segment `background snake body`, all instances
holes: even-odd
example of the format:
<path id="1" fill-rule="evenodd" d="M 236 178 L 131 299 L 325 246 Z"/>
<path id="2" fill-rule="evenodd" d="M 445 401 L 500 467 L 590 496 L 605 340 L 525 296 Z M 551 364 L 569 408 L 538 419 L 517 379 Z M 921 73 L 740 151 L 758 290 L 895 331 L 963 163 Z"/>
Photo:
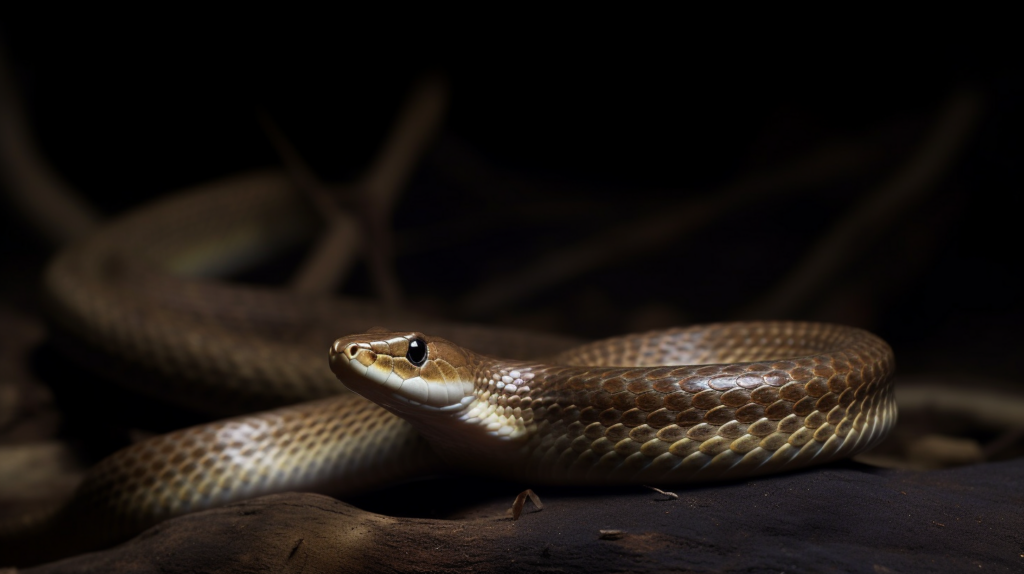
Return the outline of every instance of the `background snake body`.
<path id="1" fill-rule="evenodd" d="M 63 555 L 124 539 L 165 518 L 253 496 L 290 489 L 343 494 L 452 467 L 540 483 L 670 483 L 780 471 L 853 454 L 878 442 L 896 420 L 890 381 L 894 365 L 889 345 L 865 331 L 832 325 L 789 322 L 722 324 L 631 335 L 578 346 L 569 338 L 438 322 L 387 312 L 357 301 L 298 298 L 275 290 L 211 282 L 179 275 L 204 276 L 234 271 L 267 249 L 300 242 L 316 229 L 316 219 L 281 175 L 261 174 L 209 185 L 131 214 L 58 255 L 44 283 L 56 323 L 75 337 L 71 349 L 87 356 L 98 350 L 158 377 L 125 379 L 145 392 L 195 409 L 228 414 L 293 404 L 190 428 L 140 442 L 108 457 L 92 469 L 70 502 L 56 511 L 5 526 L 0 539 L 12 549 L 26 539 L 64 540 Z M 426 346 L 422 364 L 408 346 L 415 339 Z M 402 331 L 375 330 L 330 342 L 345 333 L 364 332 L 380 324 Z M 328 347 L 336 377 L 326 368 L 324 352 Z M 337 379 L 381 406 L 349 392 Z"/>

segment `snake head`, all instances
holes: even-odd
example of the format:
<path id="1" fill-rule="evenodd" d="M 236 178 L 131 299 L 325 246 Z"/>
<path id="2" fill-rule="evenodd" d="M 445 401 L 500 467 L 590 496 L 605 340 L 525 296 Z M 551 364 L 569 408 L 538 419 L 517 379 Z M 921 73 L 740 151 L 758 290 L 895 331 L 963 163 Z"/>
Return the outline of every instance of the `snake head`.
<path id="1" fill-rule="evenodd" d="M 386 332 L 381 329 L 375 329 L 367 334 L 345 336 L 335 341 L 329 351 L 331 369 L 348 388 L 390 410 L 401 413 L 426 409 L 447 412 L 462 410 L 474 400 L 474 381 L 471 371 L 472 355 L 460 347 L 443 339 L 431 337 L 415 332 Z"/>

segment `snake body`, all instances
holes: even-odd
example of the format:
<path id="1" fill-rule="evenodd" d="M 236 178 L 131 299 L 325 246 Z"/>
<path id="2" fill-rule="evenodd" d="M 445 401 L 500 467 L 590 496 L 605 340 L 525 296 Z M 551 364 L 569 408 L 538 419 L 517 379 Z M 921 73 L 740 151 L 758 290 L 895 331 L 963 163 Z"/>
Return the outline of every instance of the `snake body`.
<path id="1" fill-rule="evenodd" d="M 61 251 L 47 269 L 43 285 L 57 326 L 71 335 L 70 353 L 115 357 L 157 377 L 122 376 L 122 383 L 177 404 L 215 414 L 234 414 L 332 396 L 346 390 L 323 364 L 323 352 L 337 336 L 381 325 L 427 329 L 437 335 L 516 358 L 543 356 L 579 343 L 566 337 L 427 320 L 407 312 L 395 313 L 359 299 L 301 297 L 279 289 L 212 281 L 208 277 L 229 275 L 272 253 L 279 253 L 315 236 L 322 226 L 315 213 L 282 172 L 264 171 L 202 185 L 136 210 L 104 226 L 98 233 Z"/>
<path id="2" fill-rule="evenodd" d="M 580 346 L 571 339 L 499 329 L 444 323 L 384 312 L 362 302 L 298 298 L 273 289 L 212 282 L 200 277 L 230 272 L 264 250 L 302 241 L 316 231 L 316 219 L 282 175 L 260 174 L 202 187 L 133 213 L 58 255 L 46 274 L 45 287 L 57 326 L 72 336 L 71 350 L 88 357 L 97 351 L 156 377 L 129 376 L 125 382 L 151 394 L 211 412 L 244 412 L 285 404 L 275 410 L 238 416 L 152 438 L 112 454 L 92 469 L 69 503 L 59 509 L 0 527 L 4 550 L 20 549 L 26 540 L 48 539 L 50 557 L 117 542 L 169 517 L 249 497 L 287 490 L 313 490 L 342 495 L 450 467 L 538 483 L 673 483 L 779 471 L 850 455 L 876 443 L 894 423 L 891 349 L 866 331 L 833 325 L 790 322 L 722 324 L 625 336 Z M 413 339 L 425 346 L 424 362 L 416 365 L 408 358 Z M 406 331 L 369 330 L 379 324 Z M 331 374 L 322 351 L 329 348 Z"/>
<path id="3" fill-rule="evenodd" d="M 330 349 L 333 372 L 350 388 L 411 422 L 447 463 L 469 470 L 487 469 L 498 475 L 536 482 L 581 483 L 674 483 L 775 472 L 839 458 L 872 446 L 886 434 L 896 418 L 891 382 L 893 362 L 889 345 L 863 330 L 827 324 L 788 322 L 757 322 L 707 325 L 625 336 L 592 343 L 560 354 L 547 361 L 513 361 L 482 356 L 444 340 L 418 333 L 371 333 L 339 338 Z"/>

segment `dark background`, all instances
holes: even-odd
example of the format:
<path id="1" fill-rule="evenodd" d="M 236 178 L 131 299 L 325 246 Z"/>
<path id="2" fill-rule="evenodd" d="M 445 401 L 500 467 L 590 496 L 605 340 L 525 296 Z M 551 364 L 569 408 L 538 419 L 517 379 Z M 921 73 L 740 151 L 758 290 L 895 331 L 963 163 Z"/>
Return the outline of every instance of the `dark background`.
<path id="1" fill-rule="evenodd" d="M 534 31 L 492 32 L 487 25 L 462 35 L 428 29 L 392 30 L 381 19 L 265 18 L 257 24 L 230 20 L 197 25 L 203 18 L 110 16 L 91 12 L 55 20 L 46 15 L 8 14 L 0 23 L 0 35 L 24 92 L 39 146 L 65 178 L 104 213 L 112 215 L 182 187 L 281 162 L 256 119 L 256 109 L 266 109 L 320 176 L 333 183 L 351 179 L 367 166 L 416 77 L 431 71 L 448 78 L 451 96 L 444 126 L 402 194 L 394 215 L 398 272 L 407 305 L 455 319 L 512 324 L 593 338 L 675 324 L 764 317 L 839 321 L 872 329 L 894 345 L 900 372 L 1017 380 L 1022 319 L 1018 273 L 1021 72 L 1009 43 L 992 31 L 983 44 L 953 34 L 927 39 L 900 33 L 884 41 L 868 33 L 800 38 L 780 29 L 715 35 L 694 21 L 683 27 Z M 643 222 L 673 206 L 714 202 L 738 181 L 760 181 L 829 146 L 846 146 L 871 158 L 855 170 L 751 201 L 736 201 L 627 257 L 616 257 L 491 307 L 470 304 L 483 287 L 530 270 L 542 256 Z M 943 107 L 958 90 L 971 90 L 983 105 L 980 118 L 932 187 L 861 234 L 854 247 L 834 254 L 840 265 L 800 300 L 773 309 L 764 302 L 851 213 L 898 172 L 927 140 Z M 4 205 L 2 242 L 5 305 L 35 308 L 36 280 L 50 250 Z M 356 273 L 345 292 L 373 295 L 366 273 Z"/>
<path id="2" fill-rule="evenodd" d="M 613 16 L 600 26 L 576 17 L 535 29 L 550 13 L 525 14 L 531 25 L 470 14 L 466 25 L 378 17 L 267 13 L 245 21 L 240 15 L 99 13 L 15 13 L 0 9 L 0 41 L 19 80 L 39 147 L 58 172 L 102 213 L 112 216 L 183 187 L 282 162 L 257 121 L 257 109 L 267 110 L 322 179 L 347 182 L 368 166 L 415 79 L 430 71 L 448 78 L 451 96 L 443 127 L 398 201 L 392 220 L 404 305 L 445 317 L 555 331 L 590 338 L 684 323 L 769 318 L 836 321 L 870 329 L 891 343 L 896 355 L 898 389 L 908 380 L 1019 386 L 1024 312 L 1020 298 L 1021 82 L 1020 49 L 992 14 L 978 29 L 916 20 L 884 34 L 836 16 L 750 23 L 650 14 L 634 23 Z M 866 476 L 883 476 L 856 463 L 765 480 L 762 487 L 680 491 L 686 501 L 723 518 L 688 515 L 660 531 L 718 540 L 704 549 L 724 560 L 749 560 L 764 569 L 761 551 L 835 565 L 837 555 L 865 565 L 882 553 L 898 554 L 910 569 L 971 559 L 1016 560 L 1015 507 L 1004 495 L 1019 474 L 1015 462 L 972 466 L 954 473 L 889 474 L 898 485 L 883 488 Z M 0 322 L 0 373 L 91 388 L 73 366 L 52 367 L 43 336 L 38 278 L 53 249 L 0 199 Z M 135 429 L 166 431 L 149 410 L 110 432 L 92 407 L 47 415 L 48 394 L 16 396 L 40 422 L 2 429 L 1 445 L 58 436 L 86 449 L 67 477 L 134 439 Z M 883 199 L 920 151 L 957 94 L 975 98 L 981 113 L 948 162 L 929 166 L 937 180 L 912 198 L 858 220 L 856 215 Z M 483 493 L 493 501 L 514 490 L 505 484 L 443 480 L 430 482 L 431 490 L 397 487 L 358 502 L 358 506 L 391 515 L 442 516 Z M 594 509 L 637 512 L 642 494 L 600 493 L 605 508 L 572 491 L 578 525 L 600 525 Z M 524 276 L 538 277 L 538 287 L 486 305 L 492 285 Z M 826 265 L 807 261 L 852 221 L 860 222 L 851 242 L 825 254 Z M 342 290 L 349 295 L 374 296 L 373 284 L 362 266 Z M 774 499 L 804 502 L 781 519 L 762 500 L 770 491 Z M 800 274 L 812 277 L 811 287 L 788 301 L 783 287 Z M 6 363 L 24 347 L 33 361 L 24 373 Z M 687 546 L 685 551 L 650 554 L 690 562 L 702 548 Z M 61 488 L 28 482 L 27 499 Z M 782 182 L 763 194 L 739 193 L 775 181 Z M 737 516 L 766 527 L 737 528 Z M 814 542 L 830 550 L 818 560 Z M 810 531 L 811 544 L 792 544 Z"/>

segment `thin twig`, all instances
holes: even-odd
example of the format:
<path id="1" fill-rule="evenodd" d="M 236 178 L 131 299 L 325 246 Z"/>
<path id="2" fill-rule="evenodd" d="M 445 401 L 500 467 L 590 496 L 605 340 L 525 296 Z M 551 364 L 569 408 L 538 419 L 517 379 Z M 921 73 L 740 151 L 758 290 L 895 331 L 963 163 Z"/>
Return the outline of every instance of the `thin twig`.
<path id="1" fill-rule="evenodd" d="M 329 218 L 326 228 L 313 247 L 306 255 L 300 269 L 294 274 L 289 283 L 289 289 L 297 293 L 309 295 L 317 294 L 324 295 L 331 293 L 342 284 L 353 267 L 365 242 L 363 227 L 354 216 L 344 211 L 337 211 Z"/>
<path id="2" fill-rule="evenodd" d="M 286 171 L 298 190 L 307 196 L 326 222 L 326 228 L 289 282 L 289 290 L 308 295 L 330 293 L 343 283 L 361 251 L 363 232 L 356 219 L 341 206 L 346 202 L 318 178 L 269 114 L 260 108 L 258 115 L 261 125 L 285 166 Z"/>
<path id="3" fill-rule="evenodd" d="M 839 143 L 823 147 L 779 169 L 745 178 L 716 192 L 666 206 L 658 213 L 605 230 L 579 243 L 550 252 L 528 268 L 504 274 L 498 279 L 483 284 L 466 298 L 462 312 L 470 316 L 486 315 L 510 303 L 594 269 L 633 257 L 638 253 L 655 248 L 684 234 L 710 224 L 734 206 L 789 194 L 859 170 L 876 158 L 871 146 L 854 146 Z"/>
<path id="4" fill-rule="evenodd" d="M 424 148 L 440 123 L 446 97 L 446 87 L 438 77 L 428 77 L 418 83 L 399 114 L 392 131 L 371 165 L 357 182 L 348 186 L 327 186 L 320 181 L 277 126 L 266 113 L 260 112 L 260 121 L 297 186 L 308 196 L 327 221 L 328 228 L 291 282 L 291 289 L 303 293 L 322 293 L 332 291 L 347 274 L 359 251 L 363 252 L 380 297 L 386 307 L 394 309 L 400 305 L 401 292 L 393 264 L 393 240 L 390 219 L 399 192 L 403 188 Z M 347 204 L 359 217 L 351 215 L 343 206 Z"/>
<path id="5" fill-rule="evenodd" d="M 365 210 L 362 214 L 366 226 L 368 263 L 371 274 L 385 305 L 396 307 L 401 298 L 401 293 L 394 266 L 394 246 L 390 217 L 399 191 L 404 187 L 424 149 L 440 126 L 447 100 L 447 86 L 440 76 L 427 76 L 419 81 L 399 115 L 394 128 L 374 162 L 357 184 L 364 199 Z"/>
<path id="6" fill-rule="evenodd" d="M 58 176 L 41 156 L 34 142 L 28 127 L 28 117 L 19 96 L 13 73 L 9 66 L 2 46 L 0 46 L 0 174 L 9 197 L 34 227 L 54 245 L 61 245 L 86 236 L 99 226 L 100 217 L 63 179 Z"/>
<path id="7" fill-rule="evenodd" d="M 676 493 L 662 490 L 658 488 L 648 485 L 644 485 L 645 487 L 650 489 L 673 500 L 680 498 Z"/>
<path id="8" fill-rule="evenodd" d="M 393 129 L 375 160 L 356 184 L 367 193 L 367 201 L 378 206 L 380 212 L 390 214 L 399 192 L 411 175 L 426 146 L 431 140 L 440 125 L 446 105 L 448 94 L 446 83 L 440 76 L 429 75 L 422 78 L 415 86 L 412 93 L 400 112 Z"/>
<path id="9" fill-rule="evenodd" d="M 307 196 L 320 213 L 333 214 L 339 211 L 341 205 L 351 202 L 352 193 L 348 193 L 348 197 L 339 197 L 338 191 L 333 189 L 322 181 L 312 170 L 292 143 L 269 113 L 264 108 L 258 108 L 257 113 L 259 123 L 284 164 L 286 172 L 299 191 Z"/>

